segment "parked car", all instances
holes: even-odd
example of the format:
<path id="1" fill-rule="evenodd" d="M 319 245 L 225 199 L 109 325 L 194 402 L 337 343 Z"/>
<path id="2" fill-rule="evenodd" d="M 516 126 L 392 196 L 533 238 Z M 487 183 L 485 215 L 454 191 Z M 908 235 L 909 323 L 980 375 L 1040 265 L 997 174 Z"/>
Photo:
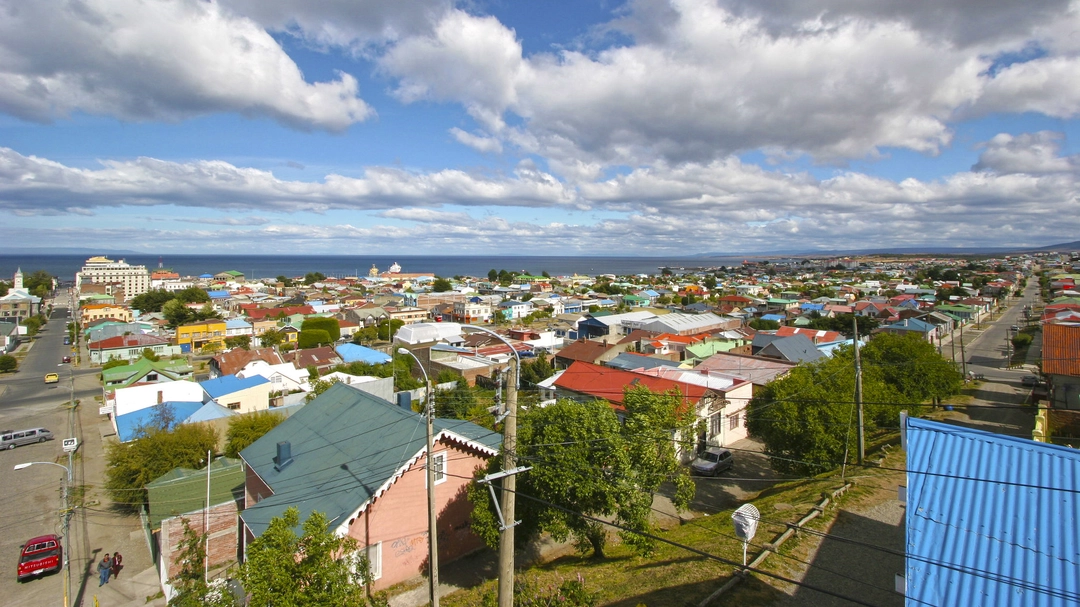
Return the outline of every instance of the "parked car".
<path id="1" fill-rule="evenodd" d="M 53 384 L 59 382 L 59 377 L 57 373 L 49 373 L 44 376 L 44 384 Z"/>
<path id="2" fill-rule="evenodd" d="M 71 341 L 70 337 L 66 336 L 64 338 L 64 345 L 70 345 Z"/>
<path id="3" fill-rule="evenodd" d="M 70 363 L 71 361 L 71 356 L 64 356 L 62 360 L 63 363 Z"/>
<path id="4" fill-rule="evenodd" d="M 59 571 L 62 567 L 63 559 L 63 550 L 60 537 L 54 534 L 50 534 L 33 538 L 24 543 L 21 549 L 16 578 L 20 581 L 36 576 Z"/>
<path id="5" fill-rule="evenodd" d="M 15 431 L 11 430 L 4 430 L 0 435 L 0 450 L 5 449 L 14 449 L 15 447 L 33 443 L 38 443 L 54 439 L 53 433 L 45 428 L 32 428 L 28 429 Z"/>
<path id="6" fill-rule="evenodd" d="M 1040 377 L 1033 375 L 1024 375 L 1021 380 L 1021 385 L 1026 386 L 1034 387 L 1040 383 Z"/>
<path id="7" fill-rule="evenodd" d="M 710 447 L 696 457 L 691 466 L 693 473 L 706 476 L 715 476 L 731 468 L 733 464 L 733 457 L 731 452 L 726 449 L 715 447 Z"/>

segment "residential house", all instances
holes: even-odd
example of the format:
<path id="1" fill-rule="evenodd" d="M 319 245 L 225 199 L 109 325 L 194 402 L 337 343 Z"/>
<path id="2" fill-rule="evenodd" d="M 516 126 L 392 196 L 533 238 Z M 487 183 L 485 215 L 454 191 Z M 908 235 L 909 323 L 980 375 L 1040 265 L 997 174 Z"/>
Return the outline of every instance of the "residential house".
<path id="1" fill-rule="evenodd" d="M 225 320 L 226 330 L 226 338 L 246 336 L 253 338 L 254 336 L 253 324 L 242 318 L 234 318 Z"/>
<path id="2" fill-rule="evenodd" d="M 224 349 L 224 341 L 226 333 L 226 322 L 217 318 L 180 325 L 176 330 L 176 342 L 182 352 L 193 353 L 208 349 Z"/>
<path id="3" fill-rule="evenodd" d="M 84 329 L 96 321 L 103 319 L 115 319 L 127 323 L 132 322 L 133 318 L 132 312 L 128 307 L 111 304 L 87 304 L 80 307 L 79 318 Z"/>
<path id="4" fill-rule="evenodd" d="M 252 349 L 234 348 L 217 354 L 210 359 L 208 366 L 211 379 L 227 375 L 234 375 L 241 371 L 253 361 L 263 361 L 271 365 L 281 364 L 284 360 L 274 348 L 262 348 Z"/>
<path id="5" fill-rule="evenodd" d="M 17 347 L 19 343 L 19 326 L 14 322 L 0 322 L 0 354 L 8 354 L 14 351 Z"/>
<path id="6" fill-rule="evenodd" d="M 333 350 L 339 355 L 344 363 L 361 362 L 374 365 L 387 363 L 393 360 L 391 356 L 380 351 L 365 347 L 360 345 L 350 343 L 347 343 L 336 346 Z"/>
<path id="7" fill-rule="evenodd" d="M 435 495 L 440 563 L 447 563 L 483 547 L 483 542 L 469 530 L 472 507 L 464 494 L 476 471 L 499 452 L 500 435 L 463 420 L 435 419 L 434 451 L 427 453 L 423 416 L 344 384 L 336 384 L 240 453 L 246 467 L 245 509 L 241 514 L 245 544 L 264 533 L 273 518 L 281 516 L 288 507 L 299 507 L 302 522 L 317 510 L 328 516 L 333 534 L 355 538 L 368 558 L 374 580 L 371 590 L 380 591 L 424 572 L 427 558 L 427 459 L 430 454 L 435 474 Z"/>
<path id="8" fill-rule="evenodd" d="M 427 310 L 417 307 L 391 307 L 387 306 L 383 308 L 391 320 L 398 320 L 407 325 L 426 322 L 429 320 L 430 314 Z"/>
<path id="9" fill-rule="evenodd" d="M 114 367 L 101 371 L 103 385 L 106 390 L 113 390 L 139 384 L 150 384 L 186 380 L 192 377 L 193 369 L 187 361 L 180 359 L 174 360 L 168 359 L 156 361 L 152 361 L 146 358 L 140 358 L 131 364 Z"/>
<path id="10" fill-rule="evenodd" d="M 271 384 L 271 393 L 286 394 L 298 392 L 309 392 L 311 388 L 309 382 L 310 373 L 305 367 L 298 368 L 289 362 L 273 365 L 257 360 L 250 363 L 242 370 L 237 373 L 236 377 L 243 379 L 259 376 L 268 379 Z"/>
<path id="11" fill-rule="evenodd" d="M 755 356 L 770 358 L 792 362 L 813 362 L 827 356 L 815 346 L 812 340 L 804 335 L 799 334 L 785 337 L 777 335 L 772 335 L 770 340 L 758 350 L 754 352 Z M 764 334 L 758 332 L 754 339 L 754 346 L 758 344 L 759 338 L 764 339 Z"/>
<path id="12" fill-rule="evenodd" d="M 149 349 L 156 355 L 160 357 L 168 357 L 181 354 L 181 349 L 167 339 L 147 334 L 135 334 L 118 336 L 87 343 L 89 357 L 91 364 L 102 364 L 110 360 L 121 360 L 134 361 L 142 358 L 145 350 Z"/>
<path id="13" fill-rule="evenodd" d="M 702 371 L 717 372 L 731 376 L 745 379 L 751 382 L 756 390 L 773 380 L 784 376 L 795 367 L 796 363 L 792 362 L 734 353 L 724 352 L 714 354 L 697 365 L 694 369 Z"/>
<path id="14" fill-rule="evenodd" d="M 600 364 L 611 360 L 620 354 L 627 351 L 629 344 L 619 345 L 592 340 L 580 339 L 567 345 L 555 354 L 553 362 L 556 368 L 567 368 L 573 363 L 579 361 L 594 364 Z"/>
<path id="15" fill-rule="evenodd" d="M 256 375 L 251 377 L 241 378 L 237 376 L 224 376 L 204 381 L 199 384 L 209 397 L 228 409 L 241 413 L 246 413 L 268 409 L 270 393 L 274 385 L 264 377 Z"/>
<path id="16" fill-rule="evenodd" d="M 1080 322 L 1056 322 L 1044 324 L 1042 334 L 1042 373 L 1049 381 L 1051 389 L 1050 394 L 1050 404 L 1052 408 L 1080 411 Z"/>
<path id="17" fill-rule="evenodd" d="M 320 374 L 324 374 L 334 367 L 343 364 L 343 360 L 331 346 L 324 346 L 323 347 L 293 350 L 292 352 L 288 353 L 287 358 L 298 368 L 308 368 L 314 366 Z"/>
<path id="18" fill-rule="evenodd" d="M 883 326 L 879 328 L 879 332 L 895 334 L 914 334 L 919 336 L 923 340 L 931 343 L 935 343 L 938 336 L 938 326 L 926 321 L 915 318 L 907 318 L 898 322 Z"/>

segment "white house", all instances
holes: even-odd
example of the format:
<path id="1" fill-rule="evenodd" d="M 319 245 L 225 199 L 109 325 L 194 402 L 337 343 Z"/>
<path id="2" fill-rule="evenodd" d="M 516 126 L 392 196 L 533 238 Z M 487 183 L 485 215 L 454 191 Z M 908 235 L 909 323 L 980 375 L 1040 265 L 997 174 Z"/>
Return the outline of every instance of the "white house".
<path id="1" fill-rule="evenodd" d="M 244 369 L 236 373 L 236 377 L 243 379 L 254 377 L 263 377 L 270 381 L 272 392 L 292 393 L 298 391 L 308 392 L 311 390 L 309 382 L 310 372 L 305 368 L 298 369 L 290 362 L 272 365 L 262 360 L 254 360 L 244 367 Z"/>

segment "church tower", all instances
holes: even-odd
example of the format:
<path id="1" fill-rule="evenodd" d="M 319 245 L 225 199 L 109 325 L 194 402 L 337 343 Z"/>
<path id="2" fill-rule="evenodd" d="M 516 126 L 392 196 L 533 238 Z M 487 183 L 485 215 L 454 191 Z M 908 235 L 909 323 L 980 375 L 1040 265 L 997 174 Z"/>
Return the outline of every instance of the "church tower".
<path id="1" fill-rule="evenodd" d="M 14 276 L 14 282 L 13 289 L 24 289 L 23 282 L 23 274 L 20 266 L 17 270 Z"/>

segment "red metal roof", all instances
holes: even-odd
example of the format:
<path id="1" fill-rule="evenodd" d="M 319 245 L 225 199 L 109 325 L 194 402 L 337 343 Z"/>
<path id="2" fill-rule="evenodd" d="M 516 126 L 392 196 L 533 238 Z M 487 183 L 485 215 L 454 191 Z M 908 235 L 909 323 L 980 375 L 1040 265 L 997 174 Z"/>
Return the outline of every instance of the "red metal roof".
<path id="1" fill-rule="evenodd" d="M 1042 356 L 1042 371 L 1046 374 L 1051 374 L 1073 376 L 1080 376 L 1080 324 L 1066 323 L 1048 323 L 1043 325 Z"/>
<path id="2" fill-rule="evenodd" d="M 618 409 L 623 409 L 624 390 L 629 387 L 643 386 L 656 393 L 664 393 L 673 389 L 678 390 L 688 401 L 696 403 L 710 391 L 703 386 L 670 380 L 643 374 L 620 370 L 575 360 L 553 384 L 557 387 L 606 400 Z"/>

